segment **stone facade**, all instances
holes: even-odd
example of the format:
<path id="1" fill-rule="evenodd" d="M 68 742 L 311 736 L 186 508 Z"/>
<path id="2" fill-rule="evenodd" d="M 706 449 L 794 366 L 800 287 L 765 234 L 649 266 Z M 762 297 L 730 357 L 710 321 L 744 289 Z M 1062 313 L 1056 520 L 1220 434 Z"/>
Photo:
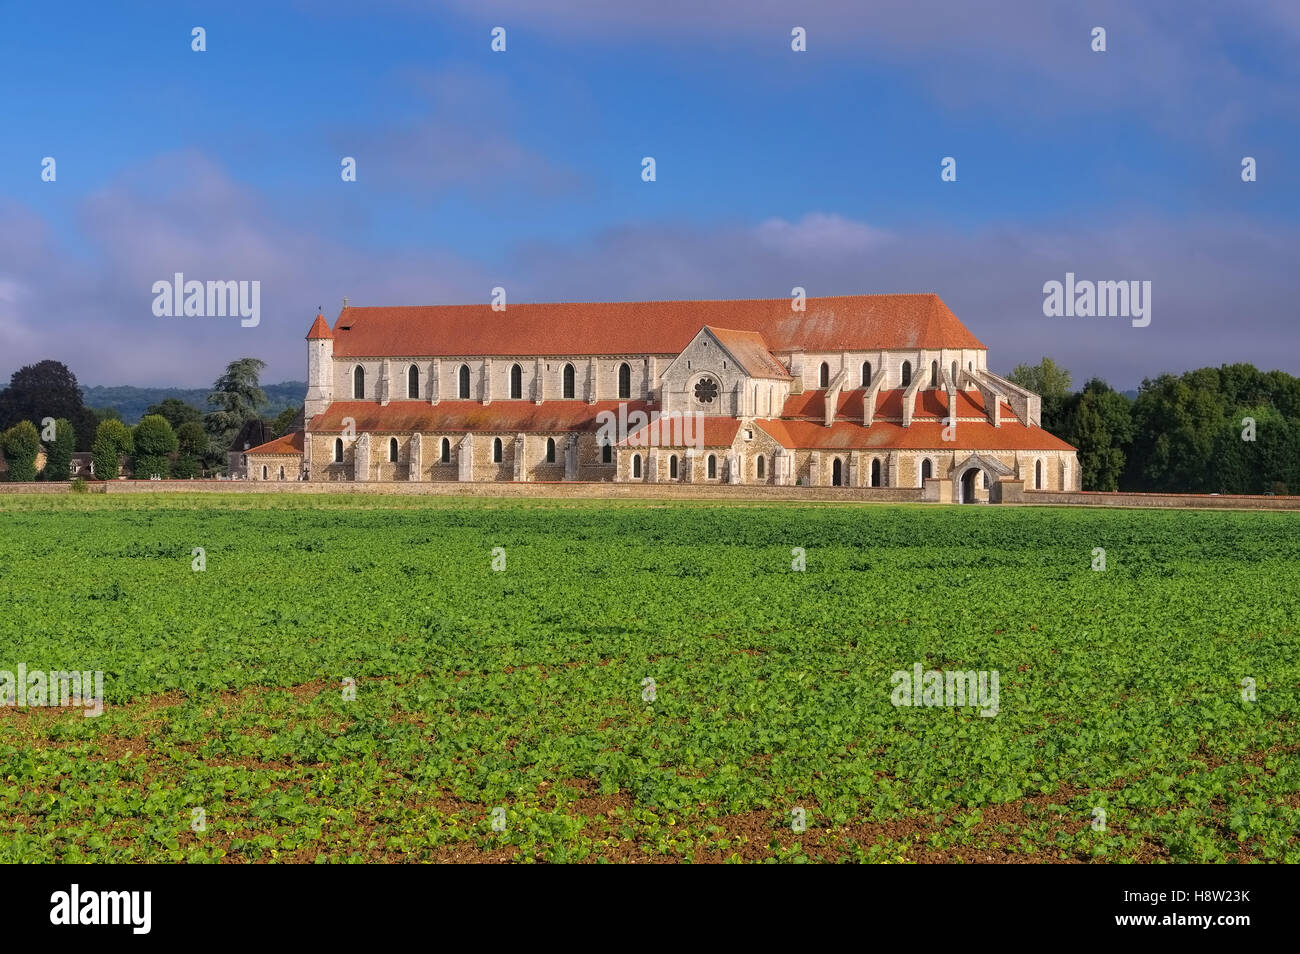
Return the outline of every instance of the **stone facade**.
<path id="1" fill-rule="evenodd" d="M 656 339 L 656 325 L 617 317 L 630 308 L 653 312 L 659 304 L 512 306 L 506 315 L 465 309 L 344 309 L 332 330 L 319 315 L 308 337 L 308 396 L 299 456 L 288 455 L 282 439 L 245 452 L 251 480 L 307 479 L 316 482 L 386 483 L 573 482 L 914 489 L 924 497 L 928 480 L 946 484 L 942 497 L 967 503 L 1000 500 L 1013 482 L 1025 490 L 1067 492 L 1079 489 L 1075 450 L 1039 427 L 1039 398 L 989 370 L 986 350 L 934 296 L 859 296 L 845 299 L 808 300 L 809 314 L 784 317 L 773 302 L 661 303 L 673 326 Z M 647 444 L 645 422 L 659 417 L 698 422 L 685 440 L 657 434 Z M 733 326 L 710 323 L 714 314 L 727 317 Z"/>

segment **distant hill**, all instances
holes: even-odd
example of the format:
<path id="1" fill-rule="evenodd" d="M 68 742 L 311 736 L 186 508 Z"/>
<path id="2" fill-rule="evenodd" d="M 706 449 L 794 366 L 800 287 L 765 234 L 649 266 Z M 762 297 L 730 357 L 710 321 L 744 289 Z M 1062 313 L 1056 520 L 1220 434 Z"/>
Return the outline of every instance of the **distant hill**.
<path id="1" fill-rule="evenodd" d="M 206 402 L 211 387 L 193 389 L 175 388 L 154 388 L 127 386 L 95 386 L 83 388 L 85 405 L 95 409 L 113 408 L 121 414 L 125 423 L 132 426 L 142 418 L 147 408 L 167 398 L 177 398 L 205 413 L 214 409 Z M 302 406 L 305 398 L 307 383 L 290 381 L 262 385 L 270 404 L 262 411 L 265 418 L 273 418 L 286 408 Z"/>

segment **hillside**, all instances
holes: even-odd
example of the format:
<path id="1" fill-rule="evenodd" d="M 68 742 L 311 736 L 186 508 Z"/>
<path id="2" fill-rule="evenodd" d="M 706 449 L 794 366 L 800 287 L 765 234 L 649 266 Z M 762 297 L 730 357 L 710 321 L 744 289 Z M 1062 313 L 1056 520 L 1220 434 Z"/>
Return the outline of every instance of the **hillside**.
<path id="1" fill-rule="evenodd" d="M 125 386 L 96 386 L 83 388 L 85 404 L 89 407 L 98 409 L 112 408 L 118 411 L 127 424 L 134 425 L 144 414 L 147 408 L 168 398 L 177 398 L 205 413 L 213 409 L 207 403 L 210 387 L 189 389 L 179 388 L 156 388 Z M 298 407 L 304 402 L 306 382 L 288 382 L 262 385 L 269 402 L 262 415 L 267 418 L 273 418 L 287 407 Z"/>

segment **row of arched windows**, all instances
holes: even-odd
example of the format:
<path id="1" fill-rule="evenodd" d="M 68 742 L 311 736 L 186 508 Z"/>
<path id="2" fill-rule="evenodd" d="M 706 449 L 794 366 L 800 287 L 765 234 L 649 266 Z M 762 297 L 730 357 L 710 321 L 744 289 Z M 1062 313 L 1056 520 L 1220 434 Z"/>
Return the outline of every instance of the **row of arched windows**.
<path id="1" fill-rule="evenodd" d="M 840 457 L 832 460 L 831 486 L 843 486 L 845 482 L 844 464 Z M 879 458 L 872 458 L 868 487 L 883 487 L 881 462 Z M 451 463 L 451 441 L 444 436 L 440 441 L 439 463 Z M 1040 491 L 1043 487 L 1043 460 L 1037 459 L 1034 465 L 1033 488 Z M 924 458 L 921 463 L 919 478 L 920 485 L 933 476 L 933 464 L 929 458 Z M 554 438 L 547 438 L 545 460 L 549 465 L 557 462 L 557 448 Z M 492 440 L 492 463 L 503 462 L 503 441 L 498 437 Z M 344 444 L 342 438 L 335 438 L 333 452 L 333 463 L 344 463 Z M 397 438 L 391 437 L 388 442 L 388 462 L 399 461 L 399 443 Z M 718 471 L 716 456 L 711 454 L 706 459 L 706 474 L 708 479 L 716 479 Z M 755 458 L 756 476 L 758 480 L 766 480 L 766 460 L 762 454 Z M 669 457 L 669 479 L 679 479 L 679 458 L 674 454 Z M 642 476 L 642 456 L 638 454 L 632 457 L 632 477 L 639 480 Z M 602 463 L 612 463 L 612 447 L 602 443 Z M 983 489 L 988 489 L 988 476 L 981 471 Z M 268 469 L 263 465 L 262 472 L 263 481 L 268 478 Z M 280 479 L 284 479 L 282 467 Z"/>
<path id="2" fill-rule="evenodd" d="M 565 365 L 561 372 L 561 399 L 571 400 L 576 398 L 576 370 L 571 363 Z M 517 400 L 523 399 L 523 370 L 520 364 L 514 363 L 509 370 L 509 398 Z M 618 399 L 631 399 L 631 368 L 627 362 L 619 364 L 617 375 Z M 471 399 L 470 367 L 462 363 L 457 372 L 457 398 L 465 400 Z M 421 398 L 419 368 L 412 363 L 407 370 L 407 399 Z M 365 400 L 365 369 L 358 364 L 353 371 L 353 400 Z M 861 365 L 860 383 L 863 388 L 870 387 L 873 380 L 873 366 L 868 360 Z M 912 379 L 912 363 L 904 360 L 900 370 L 900 387 L 909 387 Z M 829 388 L 831 374 L 829 362 L 822 362 L 819 369 L 819 388 Z M 930 369 L 930 388 L 939 388 L 939 363 L 934 359 Z M 955 384 L 958 374 L 958 362 L 951 363 L 951 378 Z M 969 362 L 967 370 L 973 370 L 973 362 Z"/>
<path id="3" fill-rule="evenodd" d="M 571 363 L 565 365 L 561 372 L 561 399 L 571 400 L 576 398 L 576 370 Z M 514 363 L 509 370 L 509 398 L 517 400 L 523 399 L 523 370 L 520 364 Z M 627 362 L 619 364 L 617 375 L 618 399 L 631 399 L 631 368 Z M 471 398 L 469 365 L 462 363 L 457 372 L 457 398 L 466 400 Z M 407 370 L 407 399 L 421 398 L 419 368 L 412 363 Z M 353 400 L 365 400 L 365 369 L 358 364 L 353 371 Z M 873 380 L 873 368 L 871 362 L 867 361 L 861 365 L 860 385 L 864 388 L 870 387 Z M 829 388 L 831 375 L 829 362 L 822 362 L 819 369 L 819 388 Z M 912 378 L 912 363 L 904 360 L 900 370 L 901 379 L 900 384 L 903 388 L 910 386 Z M 930 369 L 930 388 L 939 388 L 939 363 L 934 359 Z M 951 379 L 955 385 L 958 375 L 958 361 L 951 364 Z M 969 362 L 967 370 L 973 370 L 973 362 Z"/>
<path id="4" fill-rule="evenodd" d="M 843 461 L 837 457 L 832 462 L 831 486 L 844 486 L 846 482 Z M 872 458 L 868 486 L 873 487 L 883 487 L 881 461 L 877 458 Z"/>
<path id="5" fill-rule="evenodd" d="M 873 368 L 871 362 L 865 361 L 861 365 L 860 383 L 862 388 L 869 388 L 873 380 Z M 829 388 L 831 376 L 830 366 L 828 362 L 822 362 L 819 369 L 819 388 Z M 900 370 L 901 379 L 900 386 L 904 388 L 910 386 L 912 378 L 912 363 L 906 360 L 902 364 Z M 939 362 L 935 360 L 931 362 L 930 375 L 930 388 L 939 388 Z M 959 366 L 957 361 L 953 361 L 951 365 L 951 381 L 956 384 L 958 376 Z M 968 370 L 973 371 L 973 362 L 968 362 Z"/>
<path id="6" fill-rule="evenodd" d="M 440 442 L 439 463 L 451 463 L 451 443 L 449 438 L 443 437 Z M 388 440 L 388 462 L 395 462 L 399 461 L 399 443 L 397 438 L 393 437 Z M 335 438 L 333 453 L 333 463 L 344 463 L 344 444 L 342 438 Z M 503 457 L 503 446 L 501 438 L 495 438 L 493 442 L 492 457 L 493 462 L 500 463 Z M 556 446 L 554 438 L 548 438 L 546 446 L 546 463 L 556 463 Z M 607 457 L 609 448 L 605 447 Z"/>
<path id="7" fill-rule="evenodd" d="M 561 371 L 561 399 L 571 400 L 576 398 L 576 371 L 573 364 L 566 364 Z M 523 370 L 521 364 L 516 363 L 511 366 L 509 373 L 509 397 L 518 401 L 523 398 Z M 618 399 L 631 399 L 631 366 L 624 362 L 619 365 L 617 376 Z M 461 364 L 457 373 L 457 398 L 462 399 L 471 399 L 470 380 L 470 367 L 466 364 Z M 413 364 L 407 368 L 407 399 L 417 399 L 421 397 L 419 368 Z M 352 399 L 365 400 L 365 369 L 359 365 L 353 369 Z"/>
<path id="8" fill-rule="evenodd" d="M 708 479 L 717 479 L 718 471 L 718 463 L 715 455 L 709 454 L 706 459 L 706 475 Z M 674 454 L 669 457 L 668 463 L 669 475 L 669 480 L 676 480 L 680 478 L 679 457 Z M 632 457 L 631 472 L 633 479 L 640 479 L 643 475 L 641 454 L 636 454 Z M 763 477 L 763 468 L 762 457 L 759 457 L 759 477 Z"/>

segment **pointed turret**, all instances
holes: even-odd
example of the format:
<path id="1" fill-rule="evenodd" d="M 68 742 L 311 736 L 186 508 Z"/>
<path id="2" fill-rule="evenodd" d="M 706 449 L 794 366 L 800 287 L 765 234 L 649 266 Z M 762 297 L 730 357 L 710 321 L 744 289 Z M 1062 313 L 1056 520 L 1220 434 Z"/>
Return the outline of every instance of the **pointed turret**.
<path id="1" fill-rule="evenodd" d="M 308 348 L 308 386 L 304 408 L 305 419 L 309 423 L 315 415 L 324 412 L 333 400 L 333 353 L 334 337 L 322 314 L 318 314 L 307 336 Z"/>

